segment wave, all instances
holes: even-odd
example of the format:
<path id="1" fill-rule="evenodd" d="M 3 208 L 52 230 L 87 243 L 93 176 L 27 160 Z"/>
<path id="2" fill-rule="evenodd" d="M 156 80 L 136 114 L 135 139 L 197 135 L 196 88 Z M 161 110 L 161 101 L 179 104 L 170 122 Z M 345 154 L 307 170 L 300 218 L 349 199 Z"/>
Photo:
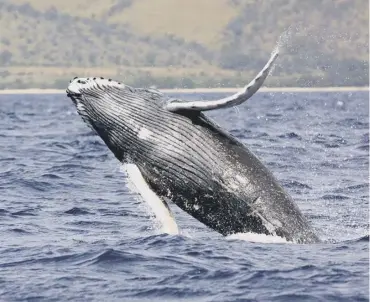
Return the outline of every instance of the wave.
<path id="1" fill-rule="evenodd" d="M 283 183 L 286 188 L 290 188 L 305 189 L 310 189 L 311 191 L 312 187 L 304 183 L 299 182 L 294 180 L 289 180 L 291 181 L 287 181 L 283 182 Z"/>
<path id="2" fill-rule="evenodd" d="M 340 244 L 342 245 L 341 248 L 348 248 L 348 246 L 344 246 L 343 244 L 351 244 L 365 242 L 369 242 L 369 235 L 367 234 L 368 235 L 363 235 L 363 236 L 351 239 L 343 240 L 328 239 L 324 242 L 327 243 L 336 244 Z"/>
<path id="3" fill-rule="evenodd" d="M 134 262 L 138 262 L 145 261 L 145 257 L 139 254 L 135 254 L 126 252 L 119 251 L 114 249 L 108 249 L 81 263 L 79 264 L 88 264 L 92 265 L 102 263 L 121 263 Z"/>
<path id="4" fill-rule="evenodd" d="M 280 138 L 284 138 L 293 139 L 302 140 L 302 137 L 296 133 L 294 132 L 290 132 L 280 135 L 277 136 Z"/>
<path id="5" fill-rule="evenodd" d="M 11 232 L 12 232 L 20 234 L 32 234 L 32 233 L 21 228 L 13 228 L 8 230 Z"/>
<path id="6" fill-rule="evenodd" d="M 358 243 L 361 242 L 369 242 L 369 234 L 362 236 L 358 238 L 345 241 L 346 242 Z"/>
<path id="7" fill-rule="evenodd" d="M 64 212 L 64 213 L 74 215 L 82 215 L 91 214 L 90 212 L 85 209 L 76 207 L 73 207 L 73 208 Z"/>
<path id="8" fill-rule="evenodd" d="M 83 261 L 87 258 L 91 257 L 92 253 L 90 252 L 87 252 L 83 253 L 78 253 L 49 257 L 31 258 L 19 261 L 8 262 L 4 263 L 0 263 L 0 268 L 5 268 L 19 266 L 23 265 L 27 266 L 40 264 L 57 263 L 61 262 L 65 263 L 80 264 L 78 263 L 82 260 Z"/>
<path id="9" fill-rule="evenodd" d="M 332 194 L 327 194 L 322 196 L 322 199 L 327 200 L 346 200 L 351 198 L 349 197 L 344 195 Z"/>
<path id="10" fill-rule="evenodd" d="M 148 247 L 155 246 L 160 247 L 168 245 L 178 245 L 183 244 L 185 240 L 187 237 L 182 235 L 178 235 L 174 236 L 166 233 L 163 233 L 159 234 L 142 237 L 139 237 L 134 240 L 135 244 L 140 245 L 144 245 Z M 127 243 L 123 242 L 125 243 L 123 243 L 119 245 L 124 245 Z"/>
<path id="11" fill-rule="evenodd" d="M 357 242 L 369 242 L 369 235 L 364 235 L 366 236 L 360 237 L 360 238 L 355 241 Z"/>
<path id="12" fill-rule="evenodd" d="M 36 212 L 35 214 L 35 209 L 29 208 L 31 209 L 27 209 L 21 210 L 11 213 L 12 216 L 37 216 Z"/>

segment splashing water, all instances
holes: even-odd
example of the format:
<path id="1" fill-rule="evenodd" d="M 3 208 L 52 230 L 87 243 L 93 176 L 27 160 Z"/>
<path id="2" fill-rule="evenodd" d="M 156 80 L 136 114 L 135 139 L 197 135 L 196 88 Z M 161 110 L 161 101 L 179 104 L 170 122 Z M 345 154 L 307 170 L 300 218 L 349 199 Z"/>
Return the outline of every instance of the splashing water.
<path id="1" fill-rule="evenodd" d="M 228 240 L 240 240 L 258 243 L 292 243 L 281 237 L 277 236 L 267 235 L 248 232 L 249 233 L 238 233 L 230 235 L 225 238 Z"/>

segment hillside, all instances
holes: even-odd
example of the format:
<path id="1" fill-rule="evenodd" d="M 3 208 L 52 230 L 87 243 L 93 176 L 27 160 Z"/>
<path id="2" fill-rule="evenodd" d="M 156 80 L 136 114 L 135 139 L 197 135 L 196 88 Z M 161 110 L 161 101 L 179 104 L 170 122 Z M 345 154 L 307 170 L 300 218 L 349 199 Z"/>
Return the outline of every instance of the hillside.
<path id="1" fill-rule="evenodd" d="M 280 36 L 285 32 L 281 48 L 281 55 L 272 77 L 266 83 L 271 86 L 321 86 L 368 85 L 368 1 L 364 0 L 209 0 L 111 0 L 107 1 L 89 0 L 30 0 L 0 0 L 0 89 L 33 87 L 48 88 L 65 88 L 67 80 L 75 76 L 104 76 L 117 78 L 131 85 L 142 86 L 156 85 L 160 87 L 215 87 L 244 85 L 264 65 Z"/>

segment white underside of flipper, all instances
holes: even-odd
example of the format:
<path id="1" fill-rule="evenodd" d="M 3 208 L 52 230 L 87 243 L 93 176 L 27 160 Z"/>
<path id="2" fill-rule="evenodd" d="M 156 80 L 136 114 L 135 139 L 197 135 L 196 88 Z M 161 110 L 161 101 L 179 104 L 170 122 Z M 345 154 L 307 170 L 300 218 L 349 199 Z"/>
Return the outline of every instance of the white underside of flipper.
<path id="1" fill-rule="evenodd" d="M 271 70 L 275 61 L 278 56 L 278 47 L 272 53 L 270 58 L 264 67 L 253 80 L 240 91 L 228 97 L 216 100 L 206 101 L 194 101 L 190 102 L 178 101 L 173 101 L 166 105 L 166 109 L 172 112 L 175 112 L 183 110 L 202 111 L 224 108 L 226 108 L 239 105 L 246 101 L 256 93 L 260 89 Z"/>
<path id="2" fill-rule="evenodd" d="M 149 186 L 143 177 L 138 167 L 134 164 L 125 164 L 124 168 L 129 179 L 136 192 L 139 193 L 155 216 L 156 220 L 161 226 L 161 231 L 168 234 L 175 235 L 179 234 L 178 226 L 177 225 L 172 214 L 161 199 L 157 195 Z"/>

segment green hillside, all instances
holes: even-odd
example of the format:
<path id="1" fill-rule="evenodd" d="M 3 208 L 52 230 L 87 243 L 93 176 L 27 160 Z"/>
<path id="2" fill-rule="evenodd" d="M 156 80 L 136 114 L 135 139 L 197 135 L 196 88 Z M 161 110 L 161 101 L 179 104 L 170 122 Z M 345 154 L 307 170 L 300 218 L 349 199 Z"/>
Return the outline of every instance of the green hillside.
<path id="1" fill-rule="evenodd" d="M 110 0 L 106 1 L 90 0 L 53 0 L 0 0 L 0 89 L 37 87 L 44 88 L 65 88 L 67 80 L 75 76 L 105 76 L 119 79 L 131 85 L 142 86 L 156 85 L 160 87 L 215 87 L 244 85 L 264 65 L 280 36 L 285 32 L 281 45 L 281 55 L 273 74 L 266 84 L 272 86 L 368 86 L 368 47 L 369 31 L 368 0 L 186 0 Z"/>

